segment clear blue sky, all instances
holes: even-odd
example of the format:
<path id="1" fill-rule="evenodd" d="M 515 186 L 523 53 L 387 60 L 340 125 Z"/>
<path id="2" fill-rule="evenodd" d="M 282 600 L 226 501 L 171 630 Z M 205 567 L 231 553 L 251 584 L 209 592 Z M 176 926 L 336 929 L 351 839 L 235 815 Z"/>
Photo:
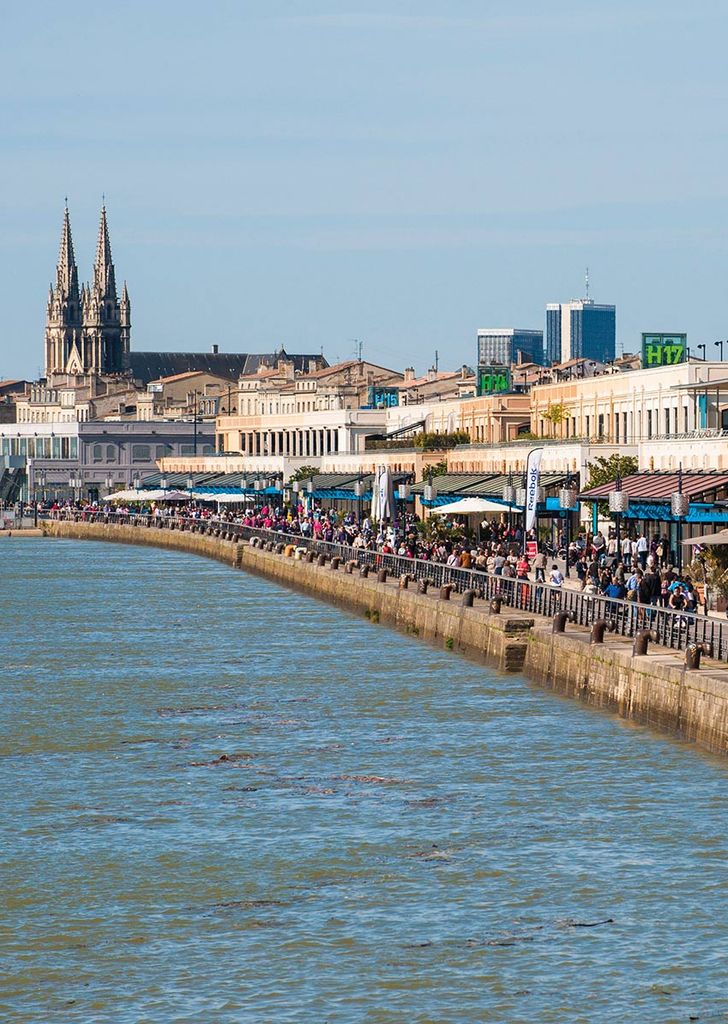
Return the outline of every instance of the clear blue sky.
<path id="1" fill-rule="evenodd" d="M 0 376 L 34 376 L 40 371 L 46 296 L 58 251 L 64 195 L 68 195 L 80 274 L 90 275 L 101 195 L 106 193 L 117 276 L 129 280 L 133 316 L 132 345 L 139 349 L 205 349 L 215 342 L 224 350 L 323 350 L 329 359 L 350 357 L 358 337 L 369 360 L 425 370 L 438 348 L 443 368 L 474 361 L 478 326 L 543 327 L 545 303 L 581 296 L 587 263 L 595 300 L 617 303 L 619 344 L 634 351 L 641 330 L 687 330 L 691 345 L 726 337 L 728 138 L 726 131 L 728 6 L 723 0 L 523 0 L 519 3 L 345 0 L 191 2 L 187 0 L 51 3 L 5 5 L 0 50 Z"/>

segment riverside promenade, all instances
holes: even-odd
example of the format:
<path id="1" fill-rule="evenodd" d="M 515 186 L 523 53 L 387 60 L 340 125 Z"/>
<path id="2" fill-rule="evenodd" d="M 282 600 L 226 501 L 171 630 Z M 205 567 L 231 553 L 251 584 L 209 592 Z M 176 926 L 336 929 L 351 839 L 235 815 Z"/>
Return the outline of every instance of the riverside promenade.
<path id="1" fill-rule="evenodd" d="M 346 557 L 352 550 L 316 542 L 300 543 L 300 538 L 217 522 L 98 513 L 95 517 L 43 521 L 41 525 L 46 536 L 151 545 L 197 553 L 267 577 L 365 615 L 370 622 L 391 625 L 413 635 L 483 661 L 503 671 L 520 671 L 542 686 L 682 738 L 720 755 L 728 753 L 728 648 L 723 622 L 632 605 L 593 597 L 585 603 L 583 595 L 540 584 L 528 584 L 428 563 L 407 562 L 408 573 L 392 572 L 392 557 L 359 550 L 359 562 Z M 699 658 L 705 647 L 721 658 Z"/>

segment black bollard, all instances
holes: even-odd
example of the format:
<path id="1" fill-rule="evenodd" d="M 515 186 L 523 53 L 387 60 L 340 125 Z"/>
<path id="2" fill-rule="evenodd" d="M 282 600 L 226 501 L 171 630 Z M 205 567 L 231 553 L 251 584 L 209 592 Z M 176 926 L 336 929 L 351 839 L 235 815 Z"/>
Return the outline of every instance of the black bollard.
<path id="1" fill-rule="evenodd" d="M 377 581 L 381 583 L 386 582 L 387 578 L 387 568 L 383 568 L 378 570 L 377 575 Z"/>
<path id="2" fill-rule="evenodd" d="M 564 633 L 567 620 L 568 621 L 575 621 L 574 611 L 564 610 L 554 614 L 553 620 L 552 633 Z"/>
<path id="3" fill-rule="evenodd" d="M 473 589 L 467 589 L 463 594 L 462 605 L 465 607 L 473 607 L 474 600 L 476 596 L 477 591 Z"/>
<path id="4" fill-rule="evenodd" d="M 421 594 L 427 594 L 428 589 L 430 580 L 426 579 L 420 579 L 418 585 L 418 592 Z"/>
<path id="5" fill-rule="evenodd" d="M 338 570 L 340 563 L 340 557 L 334 556 L 331 560 L 330 568 L 334 571 Z"/>
<path id="6" fill-rule="evenodd" d="M 318 557 L 317 561 L 317 565 L 320 566 L 325 566 L 327 559 L 326 555 L 321 553 Z"/>
<path id="7" fill-rule="evenodd" d="M 346 563 L 345 570 L 346 574 L 352 574 L 354 569 L 358 566 L 358 562 L 355 560 L 350 560 Z"/>
<path id="8" fill-rule="evenodd" d="M 593 645 L 603 644 L 605 631 L 613 632 L 615 627 L 613 622 L 609 622 L 605 619 L 596 619 L 592 626 L 590 637 L 590 643 Z"/>
<path id="9" fill-rule="evenodd" d="M 410 575 L 405 573 L 400 575 L 399 582 L 399 589 L 408 589 L 409 583 L 412 578 Z"/>
<path id="10" fill-rule="evenodd" d="M 276 554 L 281 554 L 285 551 L 285 547 L 286 547 L 284 543 L 277 543 L 275 549 Z"/>
<path id="11" fill-rule="evenodd" d="M 361 578 L 367 578 L 369 573 L 369 565 L 362 565 L 359 570 Z"/>
<path id="12" fill-rule="evenodd" d="M 449 601 L 451 592 L 453 588 L 452 584 L 446 584 L 440 587 L 439 599 L 445 601 Z"/>
<path id="13" fill-rule="evenodd" d="M 489 605 L 489 609 L 491 613 L 496 614 L 500 614 L 502 605 L 503 599 L 501 595 L 495 595 L 491 600 Z"/>
<path id="14" fill-rule="evenodd" d="M 701 656 L 704 655 L 708 657 L 713 657 L 713 648 L 712 644 L 704 642 L 695 642 L 687 645 L 685 656 L 685 668 L 688 670 L 696 670 L 700 669 Z"/>
<path id="15" fill-rule="evenodd" d="M 314 560 L 315 555 L 313 551 L 307 551 L 306 554 L 305 559 L 306 563 L 312 564 Z"/>
<path id="16" fill-rule="evenodd" d="M 636 633 L 634 639 L 632 656 L 645 656 L 648 652 L 648 645 L 650 641 L 654 642 L 658 642 L 659 638 L 656 630 L 641 630 Z"/>

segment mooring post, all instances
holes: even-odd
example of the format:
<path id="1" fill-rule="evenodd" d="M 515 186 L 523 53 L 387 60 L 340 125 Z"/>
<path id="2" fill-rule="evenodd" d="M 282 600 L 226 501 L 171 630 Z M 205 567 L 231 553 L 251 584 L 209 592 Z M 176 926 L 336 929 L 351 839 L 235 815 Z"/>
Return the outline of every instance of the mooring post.
<path id="1" fill-rule="evenodd" d="M 655 630 L 640 630 L 635 635 L 632 652 L 633 656 L 645 656 L 648 652 L 648 646 L 650 641 L 657 643 L 659 640 L 659 636 Z"/>
<path id="2" fill-rule="evenodd" d="M 569 610 L 563 610 L 556 613 L 553 618 L 552 633 L 565 633 L 566 621 L 575 622 L 575 615 L 573 611 Z"/>
<path id="3" fill-rule="evenodd" d="M 701 658 L 702 654 L 708 657 L 713 657 L 713 648 L 712 644 L 705 642 L 696 642 L 688 644 L 685 654 L 685 668 L 689 670 L 696 670 L 700 669 Z"/>

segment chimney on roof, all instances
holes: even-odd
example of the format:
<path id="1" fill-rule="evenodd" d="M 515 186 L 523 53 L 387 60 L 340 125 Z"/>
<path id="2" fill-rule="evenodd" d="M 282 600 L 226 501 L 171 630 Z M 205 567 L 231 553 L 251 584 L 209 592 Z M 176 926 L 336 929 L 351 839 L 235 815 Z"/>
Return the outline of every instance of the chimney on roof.
<path id="1" fill-rule="evenodd" d="M 461 368 L 461 379 L 464 380 L 468 378 L 469 374 L 469 368 L 467 364 L 463 364 Z"/>
<path id="2" fill-rule="evenodd" d="M 310 374 L 316 372 L 317 368 L 317 360 L 314 358 L 308 360 L 308 367 L 307 372 Z"/>
<path id="3" fill-rule="evenodd" d="M 427 372 L 427 381 L 435 381 L 437 378 L 437 372 L 434 367 L 430 367 Z"/>
<path id="4" fill-rule="evenodd" d="M 292 361 L 284 359 L 278 359 L 278 373 L 287 380 L 293 380 L 295 376 L 295 367 Z"/>
<path id="5" fill-rule="evenodd" d="M 213 344 L 211 350 L 213 355 L 214 354 L 218 354 L 219 350 L 219 348 L 218 344 Z"/>
<path id="6" fill-rule="evenodd" d="M 410 366 L 404 369 L 404 382 L 407 383 L 415 379 L 415 372 L 414 368 Z"/>

